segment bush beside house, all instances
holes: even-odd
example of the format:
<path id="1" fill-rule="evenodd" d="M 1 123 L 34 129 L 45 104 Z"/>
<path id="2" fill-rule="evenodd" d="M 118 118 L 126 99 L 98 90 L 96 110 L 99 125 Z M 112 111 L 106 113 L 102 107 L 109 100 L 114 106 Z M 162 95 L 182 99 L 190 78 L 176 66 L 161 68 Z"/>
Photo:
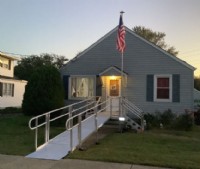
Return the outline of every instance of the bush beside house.
<path id="1" fill-rule="evenodd" d="M 192 130 L 194 123 L 194 119 L 192 115 L 186 112 L 186 113 L 178 115 L 178 116 L 169 109 L 168 110 L 163 112 L 164 113 L 158 112 L 153 113 L 155 114 L 150 114 L 148 113 L 144 115 L 144 119 L 146 120 L 146 129 L 159 128 L 171 129 L 178 130 L 186 130 L 184 131 Z"/>
<path id="2" fill-rule="evenodd" d="M 55 67 L 51 66 L 41 66 L 43 67 L 37 69 L 31 76 L 29 81 L 26 87 L 26 91 L 25 92 L 23 101 L 22 106 L 23 113 L 26 115 L 38 115 L 57 108 L 64 106 L 64 94 L 63 87 L 60 74 L 58 70 Z"/>

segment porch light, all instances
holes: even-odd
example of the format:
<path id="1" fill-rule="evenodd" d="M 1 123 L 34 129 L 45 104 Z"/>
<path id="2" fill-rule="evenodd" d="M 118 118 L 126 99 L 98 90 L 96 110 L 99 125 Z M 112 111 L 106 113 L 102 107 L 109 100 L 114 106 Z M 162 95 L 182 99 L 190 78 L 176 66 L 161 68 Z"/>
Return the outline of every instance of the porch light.
<path id="1" fill-rule="evenodd" d="M 125 117 L 119 117 L 119 121 L 122 122 L 126 121 L 125 120 Z"/>
<path id="2" fill-rule="evenodd" d="M 116 76 L 113 75 L 109 78 L 112 80 L 116 80 Z"/>

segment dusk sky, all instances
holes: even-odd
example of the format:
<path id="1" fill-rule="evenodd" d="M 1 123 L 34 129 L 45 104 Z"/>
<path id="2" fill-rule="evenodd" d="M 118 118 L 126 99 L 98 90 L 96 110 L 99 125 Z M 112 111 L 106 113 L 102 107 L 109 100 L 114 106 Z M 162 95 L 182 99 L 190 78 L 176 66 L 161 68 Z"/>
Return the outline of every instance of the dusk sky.
<path id="1" fill-rule="evenodd" d="M 52 53 L 65 56 L 69 59 L 73 58 L 76 54 L 85 49 L 95 42 L 119 24 L 119 15 L 121 10 L 125 11 L 124 18 L 124 25 L 131 29 L 135 26 L 144 26 L 153 30 L 166 33 L 166 43 L 176 48 L 179 52 L 178 57 L 197 68 L 195 72 L 196 75 L 200 76 L 200 0 L 83 0 L 0 0 L 0 51 L 5 52 L 23 55 L 30 55 L 34 54 L 38 55 L 42 53 Z"/>

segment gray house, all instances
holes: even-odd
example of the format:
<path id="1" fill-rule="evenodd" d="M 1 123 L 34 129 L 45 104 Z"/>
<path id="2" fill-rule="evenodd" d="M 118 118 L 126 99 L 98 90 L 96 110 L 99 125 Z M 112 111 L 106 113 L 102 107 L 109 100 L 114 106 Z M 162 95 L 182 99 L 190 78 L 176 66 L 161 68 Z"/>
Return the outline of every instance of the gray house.
<path id="1" fill-rule="evenodd" d="M 118 110 L 118 98 L 121 96 L 125 97 L 145 112 L 151 113 L 157 111 L 163 111 L 170 109 L 176 113 L 181 113 L 185 111 L 185 109 L 193 109 L 193 85 L 193 73 L 195 69 L 194 67 L 176 57 L 171 55 L 157 46 L 142 38 L 126 27 L 126 49 L 124 53 L 124 69 L 122 79 L 121 76 L 121 54 L 116 49 L 117 27 L 116 27 L 92 45 L 70 61 L 60 70 L 63 77 L 65 92 L 65 100 L 80 100 L 92 96 L 101 96 L 103 100 L 108 97 L 116 98 L 112 103 Z"/>

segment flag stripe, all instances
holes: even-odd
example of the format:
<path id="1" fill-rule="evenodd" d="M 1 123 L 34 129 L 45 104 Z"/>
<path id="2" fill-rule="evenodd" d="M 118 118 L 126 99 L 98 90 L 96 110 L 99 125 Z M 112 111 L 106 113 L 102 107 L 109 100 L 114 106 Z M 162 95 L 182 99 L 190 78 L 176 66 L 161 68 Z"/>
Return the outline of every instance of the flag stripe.
<path id="1" fill-rule="evenodd" d="M 118 28 L 117 43 L 117 50 L 122 53 L 124 52 L 126 46 L 125 41 L 125 35 L 126 31 L 125 33 L 125 28 L 123 24 L 122 15 L 120 15 L 119 27 Z"/>

